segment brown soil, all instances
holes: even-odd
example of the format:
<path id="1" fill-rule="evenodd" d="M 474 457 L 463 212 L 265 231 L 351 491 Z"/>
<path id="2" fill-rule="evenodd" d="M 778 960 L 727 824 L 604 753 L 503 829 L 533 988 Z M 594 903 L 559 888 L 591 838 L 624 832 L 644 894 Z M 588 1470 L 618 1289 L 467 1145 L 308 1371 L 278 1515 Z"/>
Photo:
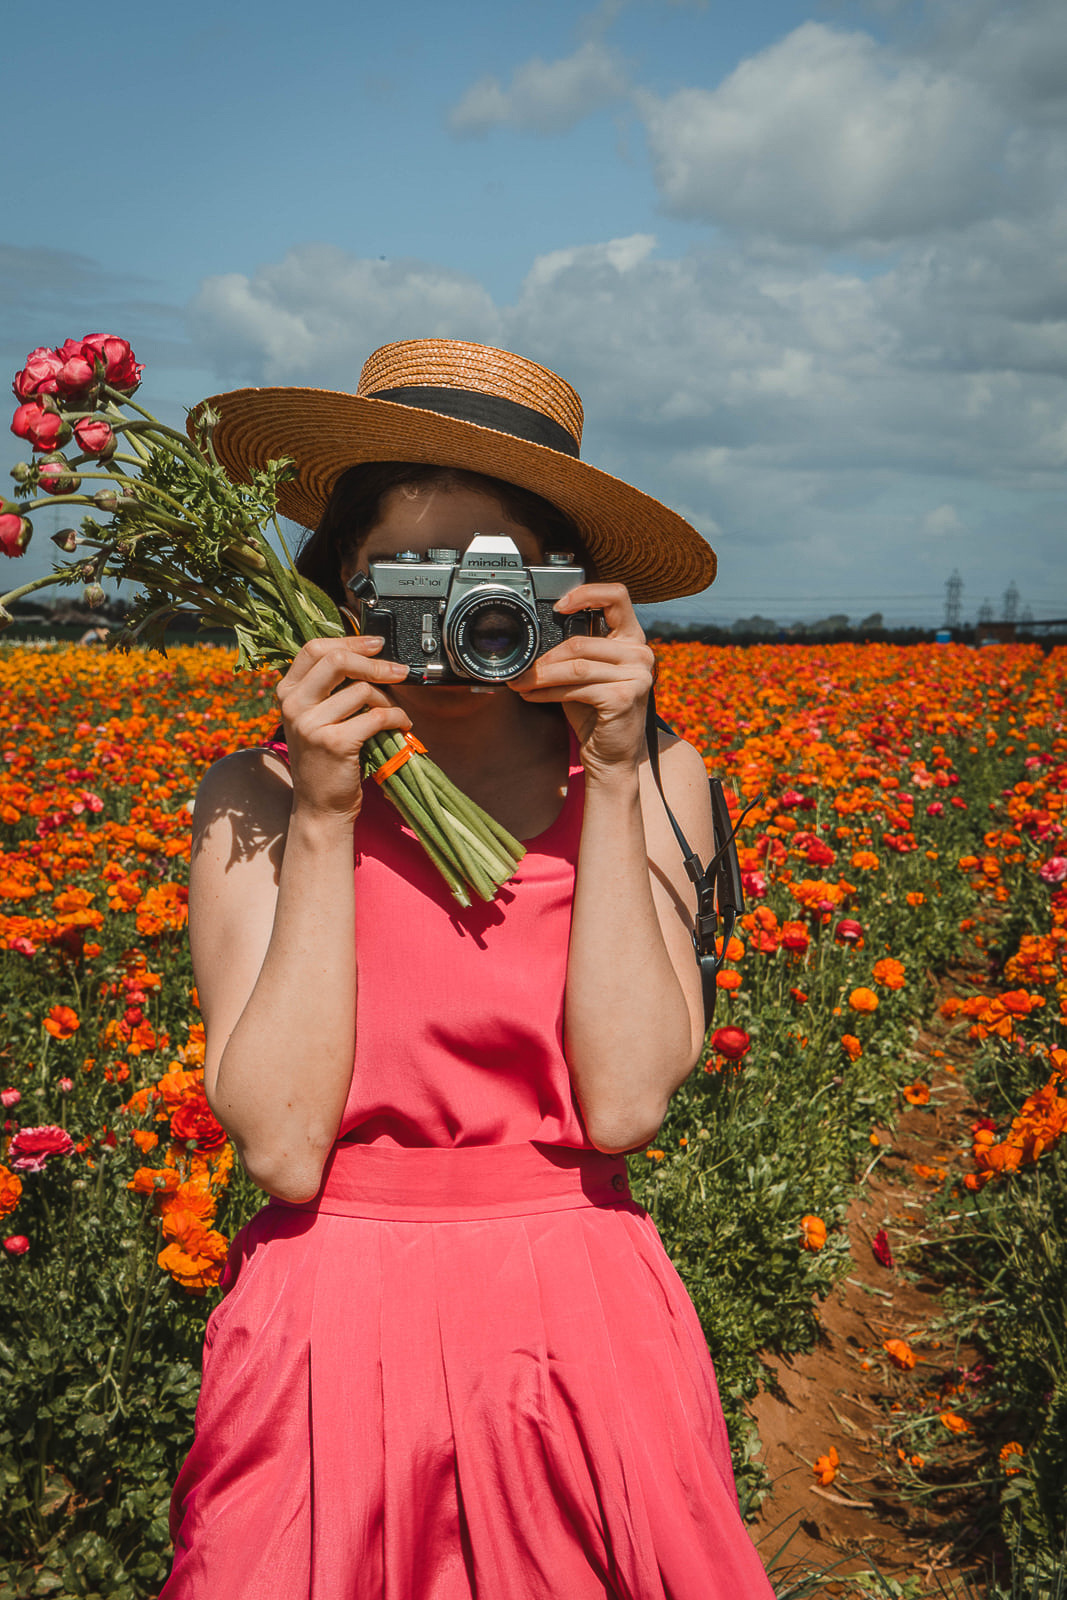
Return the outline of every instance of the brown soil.
<path id="1" fill-rule="evenodd" d="M 966 1048 L 936 1032 L 921 1034 L 914 1049 L 914 1077 L 930 1085 L 931 1103 L 922 1108 L 903 1105 L 896 1127 L 874 1129 L 882 1144 L 871 1151 L 874 1164 L 846 1214 L 853 1268 L 820 1309 L 820 1339 L 810 1355 L 766 1358 L 774 1377 L 752 1406 L 772 1487 L 751 1530 L 773 1574 L 833 1571 L 842 1577 L 872 1568 L 909 1585 L 908 1592 L 943 1595 L 964 1572 L 974 1586 L 995 1547 L 994 1519 L 962 1484 L 970 1479 L 974 1444 L 936 1425 L 934 1447 L 918 1470 L 899 1458 L 911 1418 L 961 1405 L 973 1416 L 971 1404 L 955 1399 L 962 1369 L 976 1369 L 981 1353 L 935 1328 L 943 1312 L 938 1286 L 924 1272 L 923 1247 L 928 1237 L 927 1205 L 934 1183 L 914 1174 L 914 1166 L 948 1169 L 949 1181 L 969 1170 L 970 1125 L 979 1114 L 955 1070 L 966 1058 Z M 913 1372 L 897 1371 L 882 1348 L 890 1337 L 907 1340 L 918 1360 Z M 836 1478 L 828 1488 L 817 1484 L 811 1464 L 833 1446 L 841 1459 Z M 880 1265 L 871 1246 L 876 1232 L 885 1228 L 895 1260 L 892 1269 Z M 845 1581 L 826 1593 L 855 1594 Z M 970 988 L 975 975 L 957 974 Z"/>

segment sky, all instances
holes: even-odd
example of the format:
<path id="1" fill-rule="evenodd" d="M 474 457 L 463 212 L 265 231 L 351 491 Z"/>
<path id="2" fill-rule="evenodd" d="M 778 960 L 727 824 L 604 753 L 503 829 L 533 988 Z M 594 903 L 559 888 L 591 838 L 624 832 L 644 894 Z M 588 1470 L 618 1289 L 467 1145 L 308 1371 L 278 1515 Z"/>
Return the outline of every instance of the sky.
<path id="1" fill-rule="evenodd" d="M 946 579 L 959 570 L 965 621 L 1014 583 L 1036 619 L 1067 616 L 1064 468 L 1067 460 L 1067 9 L 1061 0 L 610 0 L 588 8 L 561 0 L 458 0 L 369 6 L 361 0 L 228 0 L 161 6 L 112 0 L 104 27 L 93 7 L 53 0 L 45 30 L 33 7 L 13 7 L 4 28 L 8 67 L 45 58 L 0 154 L 0 360 L 13 375 L 31 348 L 98 331 L 128 337 L 146 369 L 140 400 L 172 422 L 205 394 L 243 385 L 288 383 L 354 390 L 365 356 L 390 339 L 449 335 L 514 349 L 563 374 L 582 394 L 586 418 L 582 455 L 682 512 L 716 547 L 720 577 L 704 595 L 654 609 L 657 618 L 726 622 L 760 613 L 786 623 L 837 614 L 930 624 L 943 618 Z M 56 512 L 46 512 L 27 555 L 0 571 L 0 588 L 49 570 Z M 0 468 L 20 459 L 21 445 L 9 437 Z"/>

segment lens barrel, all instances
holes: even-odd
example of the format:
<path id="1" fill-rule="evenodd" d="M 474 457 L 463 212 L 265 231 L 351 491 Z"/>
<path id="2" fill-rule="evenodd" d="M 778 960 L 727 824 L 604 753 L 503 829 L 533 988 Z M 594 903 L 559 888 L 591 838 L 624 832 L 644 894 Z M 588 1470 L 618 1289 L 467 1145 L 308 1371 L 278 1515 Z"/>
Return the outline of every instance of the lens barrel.
<path id="1" fill-rule="evenodd" d="M 535 612 L 511 591 L 503 588 L 476 591 L 449 611 L 446 621 L 443 644 L 456 670 L 477 681 L 489 683 L 503 682 L 522 673 L 537 656 L 540 634 Z"/>

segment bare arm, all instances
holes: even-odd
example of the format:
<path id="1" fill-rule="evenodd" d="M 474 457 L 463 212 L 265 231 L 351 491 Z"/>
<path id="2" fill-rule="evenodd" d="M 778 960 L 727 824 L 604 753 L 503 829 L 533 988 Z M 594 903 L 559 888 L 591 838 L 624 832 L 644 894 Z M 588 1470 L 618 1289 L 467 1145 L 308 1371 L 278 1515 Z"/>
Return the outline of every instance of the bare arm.
<path id="1" fill-rule="evenodd" d="M 361 803 L 359 756 L 363 741 L 384 728 L 406 729 L 410 719 L 375 686 L 401 681 L 407 668 L 372 659 L 380 640 L 320 640 L 304 648 L 279 688 L 293 772 L 263 752 L 246 752 L 219 763 L 207 774 L 197 796 L 190 887 L 190 940 L 206 1030 L 205 1088 L 215 1114 L 230 1133 L 253 1180 L 272 1195 L 297 1202 L 314 1195 L 343 1111 L 354 1056 L 356 991 L 352 831 Z"/>
<path id="2" fill-rule="evenodd" d="M 690 1072 L 700 1052 L 704 1031 L 700 981 L 690 936 L 695 897 L 652 779 L 645 752 L 644 716 L 654 662 L 624 589 L 617 585 L 586 585 L 567 596 L 566 608 L 603 607 L 612 632 L 606 640 L 573 639 L 542 658 L 516 683 L 527 699 L 562 701 L 579 737 L 586 776 L 585 810 L 573 909 L 566 996 L 566 1049 L 572 1078 L 590 1139 L 601 1149 L 620 1152 L 647 1142 L 658 1129 L 671 1094 Z M 689 841 L 704 861 L 712 854 L 712 826 L 703 761 L 690 747 L 674 740 L 663 747 L 662 772 L 666 794 Z"/>

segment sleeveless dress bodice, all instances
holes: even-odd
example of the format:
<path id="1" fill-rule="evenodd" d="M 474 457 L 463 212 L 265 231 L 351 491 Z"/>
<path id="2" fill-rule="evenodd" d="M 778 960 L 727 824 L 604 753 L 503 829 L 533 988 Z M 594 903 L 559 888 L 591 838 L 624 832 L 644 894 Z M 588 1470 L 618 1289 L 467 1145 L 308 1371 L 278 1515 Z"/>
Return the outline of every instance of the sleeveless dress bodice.
<path id="1" fill-rule="evenodd" d="M 374 783 L 367 783 L 354 837 L 357 974 L 357 1042 L 352 1079 L 339 1137 L 368 1144 L 459 1146 L 538 1141 L 575 1148 L 587 1145 L 563 1052 L 563 1013 L 571 908 L 584 796 L 584 776 L 572 737 L 570 771 L 561 811 L 547 830 L 529 841 L 515 876 L 492 903 L 461 908 L 395 808 Z"/>

